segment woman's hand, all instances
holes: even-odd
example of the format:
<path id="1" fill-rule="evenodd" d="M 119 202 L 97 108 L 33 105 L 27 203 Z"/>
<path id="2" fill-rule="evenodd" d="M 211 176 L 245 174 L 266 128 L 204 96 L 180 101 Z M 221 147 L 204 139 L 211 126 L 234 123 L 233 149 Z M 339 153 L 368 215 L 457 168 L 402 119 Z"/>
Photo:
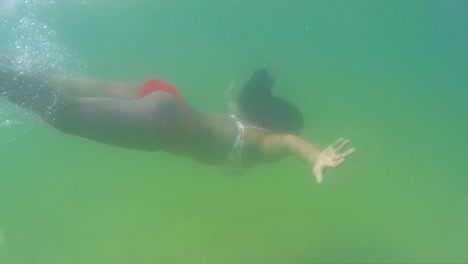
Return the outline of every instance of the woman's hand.
<path id="1" fill-rule="evenodd" d="M 260 146 L 265 160 L 269 160 L 291 154 L 309 163 L 313 168 L 313 172 L 319 184 L 322 180 L 323 176 L 322 175 L 323 171 L 328 168 L 335 168 L 342 164 L 346 157 L 355 152 L 354 147 L 342 153 L 342 151 L 350 141 L 342 138 L 338 139 L 335 143 L 322 151 L 311 143 L 295 135 L 279 135 L 273 134 L 262 137 Z"/>
<path id="2" fill-rule="evenodd" d="M 335 168 L 342 164 L 345 158 L 355 152 L 354 147 L 344 152 L 341 152 L 350 141 L 340 138 L 335 143 L 328 147 L 319 154 L 318 158 L 310 157 L 309 161 L 313 166 L 313 172 L 315 176 L 318 183 L 322 183 L 321 182 L 323 178 L 322 172 L 328 168 Z M 316 159 L 315 164 L 313 161 Z"/>

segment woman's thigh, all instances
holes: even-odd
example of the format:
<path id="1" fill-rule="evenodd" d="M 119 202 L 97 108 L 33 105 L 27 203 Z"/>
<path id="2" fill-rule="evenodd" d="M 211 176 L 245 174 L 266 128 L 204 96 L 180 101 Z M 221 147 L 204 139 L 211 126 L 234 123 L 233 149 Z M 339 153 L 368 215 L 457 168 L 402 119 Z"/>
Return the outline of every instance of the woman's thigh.
<path id="1" fill-rule="evenodd" d="M 54 85 L 60 90 L 72 96 L 79 97 L 104 97 L 129 100 L 135 99 L 144 82 L 124 82 L 112 81 L 89 77 L 81 77 L 77 78 L 54 78 L 52 81 Z"/>
<path id="2" fill-rule="evenodd" d="M 157 150 L 162 148 L 164 143 L 163 140 L 161 122 L 174 101 L 173 96 L 163 92 L 159 92 L 138 100 L 127 100 L 111 98 L 89 98 L 67 97 L 66 102 L 62 108 L 57 110 L 55 127 L 63 132 L 83 137 L 92 140 L 121 147 L 148 150 Z"/>

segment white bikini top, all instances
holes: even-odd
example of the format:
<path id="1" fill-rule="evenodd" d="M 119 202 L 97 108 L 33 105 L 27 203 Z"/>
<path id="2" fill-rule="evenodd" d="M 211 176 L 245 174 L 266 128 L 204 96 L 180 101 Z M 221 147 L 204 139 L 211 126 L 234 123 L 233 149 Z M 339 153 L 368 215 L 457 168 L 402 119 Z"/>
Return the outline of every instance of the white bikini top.
<path id="1" fill-rule="evenodd" d="M 237 133 L 236 138 L 232 147 L 231 151 L 228 156 L 224 165 L 224 167 L 227 171 L 232 172 L 236 172 L 238 173 L 242 171 L 242 148 L 244 139 L 245 129 L 244 125 L 242 123 L 237 117 L 236 115 L 231 115 L 231 117 L 235 121 L 237 128 Z"/>
<path id="2" fill-rule="evenodd" d="M 231 150 L 228 156 L 224 165 L 225 170 L 236 173 L 240 173 L 242 170 L 242 150 L 245 133 L 245 129 L 247 128 L 264 129 L 260 127 L 249 126 L 245 126 L 239 119 L 236 115 L 230 115 L 235 122 L 238 130 L 236 138 Z"/>

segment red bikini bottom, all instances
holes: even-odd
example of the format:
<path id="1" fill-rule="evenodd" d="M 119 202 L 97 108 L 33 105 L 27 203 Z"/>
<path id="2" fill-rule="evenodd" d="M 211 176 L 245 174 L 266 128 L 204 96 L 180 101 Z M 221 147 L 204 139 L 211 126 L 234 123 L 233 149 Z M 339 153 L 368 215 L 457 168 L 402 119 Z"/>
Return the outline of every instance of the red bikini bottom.
<path id="1" fill-rule="evenodd" d="M 194 115 L 190 109 L 184 101 L 182 97 L 176 88 L 170 84 L 163 81 L 155 79 L 156 80 L 151 80 L 144 84 L 144 85 L 137 95 L 137 99 L 142 98 L 154 92 L 166 92 L 176 97 L 176 101 L 177 107 L 175 113 L 169 113 L 164 115 L 161 121 L 162 134 L 167 147 L 174 149 L 180 149 L 188 144 L 194 129 L 195 120 Z"/>

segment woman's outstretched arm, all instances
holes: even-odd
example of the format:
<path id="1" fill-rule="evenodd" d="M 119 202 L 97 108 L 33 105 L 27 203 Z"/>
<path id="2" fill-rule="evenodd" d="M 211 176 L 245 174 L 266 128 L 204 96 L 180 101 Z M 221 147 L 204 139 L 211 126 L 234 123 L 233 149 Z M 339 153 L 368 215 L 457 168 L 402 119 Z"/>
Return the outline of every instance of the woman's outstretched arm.
<path id="1" fill-rule="evenodd" d="M 271 157 L 279 157 L 287 155 L 293 155 L 309 163 L 311 167 L 318 183 L 321 183 L 323 176 L 323 171 L 329 168 L 336 168 L 342 164 L 345 158 L 355 152 L 354 147 L 348 150 L 343 152 L 344 149 L 349 142 L 349 141 L 342 138 L 338 139 L 335 143 L 323 150 L 321 150 L 309 142 L 295 135 L 276 135 L 268 135 L 264 137 L 261 143 L 261 149 L 263 154 L 266 158 Z"/>

